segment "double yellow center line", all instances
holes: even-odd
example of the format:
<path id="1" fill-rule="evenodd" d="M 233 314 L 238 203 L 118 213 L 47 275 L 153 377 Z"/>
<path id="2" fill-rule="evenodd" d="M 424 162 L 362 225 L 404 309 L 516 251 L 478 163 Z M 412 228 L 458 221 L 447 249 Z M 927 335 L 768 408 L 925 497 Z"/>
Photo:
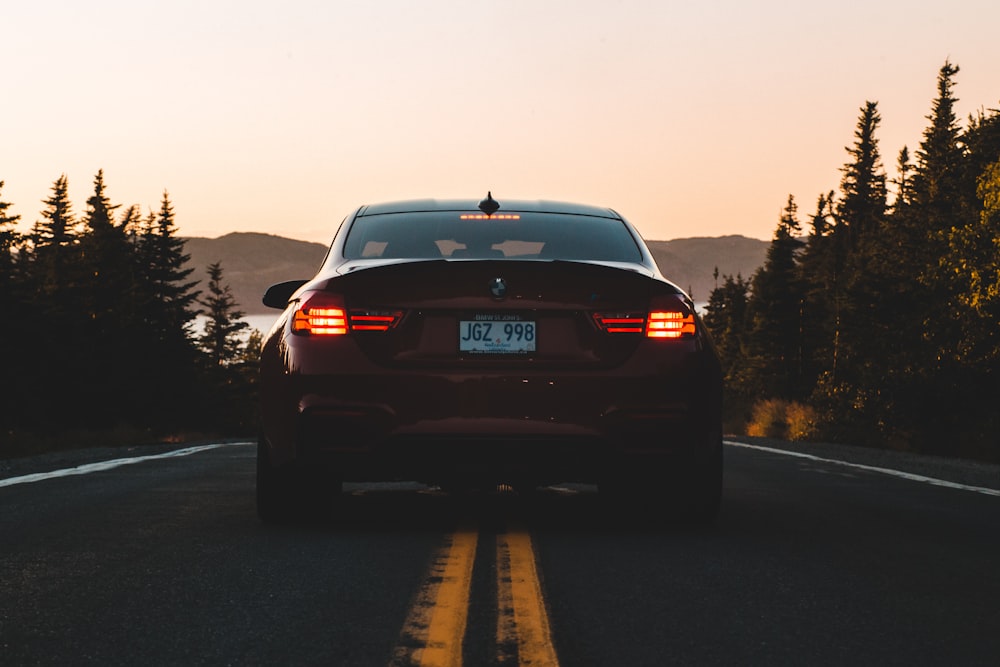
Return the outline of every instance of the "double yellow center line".
<path id="1" fill-rule="evenodd" d="M 497 579 L 498 601 L 497 642 L 499 663 L 516 662 L 522 665 L 559 665 L 552 642 L 551 631 L 537 572 L 536 561 L 530 537 L 526 530 L 518 529 L 497 537 Z M 516 645 L 517 655 L 510 655 L 508 647 Z"/>
<path id="2" fill-rule="evenodd" d="M 450 535 L 432 563 L 429 574 L 412 606 L 391 663 L 395 665 L 419 665 L 423 667 L 456 667 L 462 665 L 463 641 L 465 637 L 473 568 L 478 542 L 478 528 L 464 525 Z M 514 526 L 496 537 L 497 602 L 496 648 L 498 664 L 508 664 L 558 666 L 558 660 L 554 649 L 530 536 L 525 528 Z"/>

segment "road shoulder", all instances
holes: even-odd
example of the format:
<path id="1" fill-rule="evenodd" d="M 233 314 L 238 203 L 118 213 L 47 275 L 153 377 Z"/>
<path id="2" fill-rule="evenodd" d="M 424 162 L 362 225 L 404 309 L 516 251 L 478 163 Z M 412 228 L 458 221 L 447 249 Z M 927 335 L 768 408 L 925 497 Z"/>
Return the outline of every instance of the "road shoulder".
<path id="1" fill-rule="evenodd" d="M 938 479 L 958 484 L 1000 490 L 1000 465 L 968 460 L 917 454 L 881 449 L 830 443 L 792 442 L 768 438 L 743 436 L 726 436 L 727 441 L 736 442 L 786 451 L 798 452 L 825 459 L 837 460 L 860 465 L 890 469 L 911 474 Z"/>

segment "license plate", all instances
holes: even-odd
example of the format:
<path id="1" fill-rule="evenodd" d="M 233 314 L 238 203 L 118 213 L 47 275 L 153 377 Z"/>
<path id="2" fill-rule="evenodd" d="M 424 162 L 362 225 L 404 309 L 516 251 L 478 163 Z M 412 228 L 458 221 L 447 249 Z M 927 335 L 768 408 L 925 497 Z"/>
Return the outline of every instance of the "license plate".
<path id="1" fill-rule="evenodd" d="M 480 354 L 526 354 L 536 351 L 536 321 L 503 319 L 503 316 L 477 316 L 477 320 L 459 320 L 459 351 L 463 353 Z"/>

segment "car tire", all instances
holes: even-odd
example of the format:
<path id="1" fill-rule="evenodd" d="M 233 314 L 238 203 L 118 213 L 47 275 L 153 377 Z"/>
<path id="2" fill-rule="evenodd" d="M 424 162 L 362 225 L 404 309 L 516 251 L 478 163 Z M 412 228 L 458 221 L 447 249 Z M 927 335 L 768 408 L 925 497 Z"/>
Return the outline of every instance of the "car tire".
<path id="1" fill-rule="evenodd" d="M 313 520 L 328 520 L 335 516 L 338 502 L 342 494 L 343 482 L 323 470 L 315 472 L 304 472 L 296 478 L 297 494 L 296 498 L 306 517 Z"/>
<path id="2" fill-rule="evenodd" d="M 657 475 L 654 467 L 638 467 L 614 468 L 598 485 L 599 493 L 620 519 L 636 521 L 643 525 L 680 524 L 696 527 L 710 526 L 716 521 L 721 507 L 723 476 L 722 438 L 719 429 L 702 436 L 705 440 L 696 449 L 686 465 L 678 462 L 663 463 L 669 468 Z"/>
<path id="3" fill-rule="evenodd" d="M 258 442 L 256 482 L 256 502 L 258 517 L 265 523 L 286 523 L 301 519 L 324 519 L 331 517 L 334 506 L 342 491 L 342 481 L 326 474 L 289 468 L 277 468 L 271 464 L 267 446 L 262 437 Z"/>
<path id="4" fill-rule="evenodd" d="M 714 524 L 717 519 L 721 506 L 723 483 L 723 449 L 721 431 L 712 431 L 707 436 L 706 447 L 693 465 L 685 481 L 677 486 L 681 496 L 677 499 L 681 512 L 680 519 L 691 526 L 708 526 Z"/>
<path id="5" fill-rule="evenodd" d="M 267 446 L 262 437 L 258 440 L 256 472 L 256 506 L 259 519 L 266 523 L 283 523 L 288 521 L 292 514 L 292 500 L 291 495 L 294 489 L 286 472 L 275 468 L 271 463 Z"/>

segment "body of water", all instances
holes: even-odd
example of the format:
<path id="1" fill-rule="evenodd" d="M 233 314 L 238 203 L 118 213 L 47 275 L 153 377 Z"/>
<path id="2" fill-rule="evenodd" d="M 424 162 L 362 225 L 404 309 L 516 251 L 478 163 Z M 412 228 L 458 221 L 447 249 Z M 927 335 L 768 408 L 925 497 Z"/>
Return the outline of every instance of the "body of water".
<path id="1" fill-rule="evenodd" d="M 267 334 L 275 322 L 281 315 L 281 311 L 275 310 L 273 314 L 265 314 L 249 315 L 243 318 L 250 326 L 250 327 L 259 331 L 263 334 Z"/>
<path id="2" fill-rule="evenodd" d="M 275 310 L 273 314 L 258 314 L 245 316 L 242 320 L 248 323 L 251 330 L 256 329 L 262 334 L 266 335 L 270 330 L 274 323 L 281 315 L 280 311 Z M 202 334 L 208 317 L 202 316 L 198 316 L 194 321 L 192 328 L 196 335 Z M 245 333 L 249 334 L 249 330 Z"/>

